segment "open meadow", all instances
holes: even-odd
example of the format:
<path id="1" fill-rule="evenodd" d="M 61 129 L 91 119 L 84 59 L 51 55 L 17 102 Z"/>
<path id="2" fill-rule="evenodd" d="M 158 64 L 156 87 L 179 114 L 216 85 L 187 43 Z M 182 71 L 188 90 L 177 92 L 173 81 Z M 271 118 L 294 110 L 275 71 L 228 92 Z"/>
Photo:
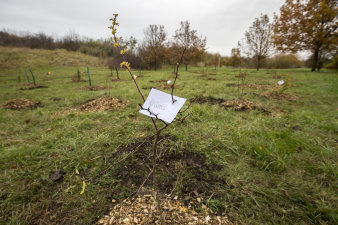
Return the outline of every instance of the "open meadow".
<path id="1" fill-rule="evenodd" d="M 158 176 L 160 193 L 176 195 L 187 204 L 198 199 L 194 210 L 201 212 L 207 207 L 217 213 L 226 215 L 231 222 L 242 224 L 338 224 L 338 218 L 338 170 L 337 166 L 338 120 L 338 73 L 333 71 L 310 72 L 310 69 L 261 70 L 257 71 L 253 69 L 188 67 L 188 72 L 181 66 L 174 94 L 187 99 L 184 109 L 191 103 L 189 110 L 192 114 L 181 123 L 175 123 L 162 132 L 159 143 Z M 118 80 L 115 73 L 94 60 L 62 51 L 54 58 L 45 50 L 40 50 L 32 55 L 41 57 L 27 62 L 29 51 L 2 48 L 0 56 L 1 67 L 0 74 L 0 179 L 0 224 L 93 224 L 109 212 L 114 205 L 135 194 L 149 173 L 153 129 L 151 120 L 138 112 L 143 101 L 138 94 L 128 73 L 121 70 Z M 151 87 L 170 93 L 166 80 L 173 80 L 172 68 L 167 67 L 157 71 L 143 71 L 133 70 L 144 95 L 148 95 Z M 28 85 L 24 69 L 29 67 L 33 70 L 36 82 L 42 88 L 32 88 L 32 83 Z M 288 81 L 284 91 L 276 85 L 279 80 Z M 90 70 L 92 88 L 88 88 L 87 65 Z M 32 102 L 7 102 L 15 99 L 26 99 Z M 144 189 L 151 188 L 151 180 L 146 180 Z M 80 72 L 80 81 L 76 80 L 78 67 Z M 46 51 L 46 55 L 38 53 Z"/>

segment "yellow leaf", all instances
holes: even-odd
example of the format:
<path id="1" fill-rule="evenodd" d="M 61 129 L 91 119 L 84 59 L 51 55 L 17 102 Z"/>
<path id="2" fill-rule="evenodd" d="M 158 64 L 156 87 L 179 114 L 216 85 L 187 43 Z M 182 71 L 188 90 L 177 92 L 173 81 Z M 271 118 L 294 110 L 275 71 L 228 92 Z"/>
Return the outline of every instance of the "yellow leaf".
<path id="1" fill-rule="evenodd" d="M 188 209 L 187 208 L 183 206 L 179 206 L 181 212 L 185 212 L 184 213 L 188 211 Z"/>
<path id="2" fill-rule="evenodd" d="M 82 189 L 80 193 L 81 196 L 84 192 L 86 187 L 86 183 L 84 180 L 82 184 Z"/>

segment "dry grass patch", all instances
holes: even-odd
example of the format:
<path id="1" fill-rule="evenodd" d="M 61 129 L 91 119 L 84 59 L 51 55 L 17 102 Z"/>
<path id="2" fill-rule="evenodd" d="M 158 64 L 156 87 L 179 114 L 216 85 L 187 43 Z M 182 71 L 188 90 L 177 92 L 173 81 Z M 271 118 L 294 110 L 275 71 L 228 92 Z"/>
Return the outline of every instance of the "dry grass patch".
<path id="1" fill-rule="evenodd" d="M 275 99 L 291 101 L 295 101 L 299 99 L 299 97 L 291 93 L 279 93 L 274 91 L 272 92 L 265 92 L 261 94 L 262 97 L 271 98 Z"/>

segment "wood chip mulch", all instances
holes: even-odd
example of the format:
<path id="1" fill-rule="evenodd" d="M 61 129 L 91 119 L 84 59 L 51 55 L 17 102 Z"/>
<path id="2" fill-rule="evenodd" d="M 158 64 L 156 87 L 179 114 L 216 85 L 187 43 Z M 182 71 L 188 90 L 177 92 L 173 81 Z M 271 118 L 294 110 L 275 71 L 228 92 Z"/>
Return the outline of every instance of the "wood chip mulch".
<path id="1" fill-rule="evenodd" d="M 254 84 L 244 84 L 243 87 L 248 88 L 261 90 L 265 90 L 269 88 L 269 87 L 268 85 Z"/>
<path id="2" fill-rule="evenodd" d="M 31 83 L 26 83 L 24 88 L 20 88 L 20 90 L 29 90 L 41 88 L 48 88 L 48 86 L 41 85 L 37 84 L 35 85 Z"/>
<path id="3" fill-rule="evenodd" d="M 172 85 L 170 84 L 163 84 L 161 85 L 156 87 L 156 89 L 163 89 L 161 90 L 166 89 L 171 89 L 172 87 Z M 180 87 L 180 85 L 175 85 L 175 89 L 176 88 Z"/>
<path id="4" fill-rule="evenodd" d="M 265 106 L 261 104 L 256 102 L 252 102 L 244 99 L 237 99 L 233 100 L 226 100 L 220 104 L 226 108 L 231 108 L 235 110 L 236 111 L 244 111 L 259 110 L 263 112 L 267 113 L 274 117 L 279 117 L 283 115 L 287 114 L 287 112 L 280 108 L 273 106 Z"/>
<path id="5" fill-rule="evenodd" d="M 114 108 L 123 108 L 129 104 L 129 102 L 127 101 L 123 101 L 119 99 L 110 97 L 108 96 L 103 96 L 97 99 L 91 100 L 80 105 L 72 108 L 66 109 L 56 114 L 57 115 L 63 115 L 71 113 L 80 114 L 80 113 L 93 112 L 100 112 L 107 111 Z"/>
<path id="6" fill-rule="evenodd" d="M 234 225 L 226 216 L 218 216 L 210 209 L 200 203 L 202 209 L 196 212 L 196 203 L 189 204 L 189 206 L 185 206 L 181 200 L 177 197 L 169 197 L 167 194 L 165 199 L 161 201 L 159 205 L 157 205 L 152 195 L 143 195 L 132 198 L 125 199 L 120 203 L 115 205 L 111 210 L 109 214 L 100 219 L 97 223 L 98 225 L 123 224 L 127 224 L 131 225 L 138 224 L 183 224 L 188 225 L 219 224 Z M 113 203 L 116 201 L 112 199 Z"/>
<path id="7" fill-rule="evenodd" d="M 3 108 L 15 110 L 32 109 L 34 109 L 41 105 L 41 103 L 37 101 L 30 100 L 21 98 L 22 99 L 15 99 L 6 101 L 2 106 Z"/>
<path id="8" fill-rule="evenodd" d="M 80 78 L 79 80 L 78 76 L 73 76 L 72 78 L 72 82 L 86 82 L 86 80 Z"/>
<path id="9" fill-rule="evenodd" d="M 233 100 L 225 100 L 221 105 L 227 108 L 232 108 L 236 111 L 247 111 L 255 109 L 262 109 L 263 107 L 263 105 L 259 103 L 253 102 L 243 99 L 237 99 Z"/>
<path id="10" fill-rule="evenodd" d="M 106 89 L 108 88 L 103 86 L 91 85 L 93 86 L 88 86 L 82 87 L 79 89 L 84 90 L 94 91 Z"/>

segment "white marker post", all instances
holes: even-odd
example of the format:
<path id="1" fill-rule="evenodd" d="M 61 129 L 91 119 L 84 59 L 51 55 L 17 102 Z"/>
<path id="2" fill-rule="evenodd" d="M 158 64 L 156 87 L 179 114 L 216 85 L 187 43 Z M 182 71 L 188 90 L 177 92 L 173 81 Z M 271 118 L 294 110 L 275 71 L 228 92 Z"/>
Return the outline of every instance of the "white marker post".
<path id="1" fill-rule="evenodd" d="M 148 97 L 142 107 L 143 109 L 139 110 L 139 112 L 147 116 L 154 117 L 156 117 L 168 123 L 171 123 L 175 118 L 177 114 L 184 104 L 186 100 L 186 99 L 175 96 L 174 97 L 175 102 L 173 104 L 172 100 L 172 96 L 171 95 L 153 88 L 152 88 L 148 96 Z"/>

